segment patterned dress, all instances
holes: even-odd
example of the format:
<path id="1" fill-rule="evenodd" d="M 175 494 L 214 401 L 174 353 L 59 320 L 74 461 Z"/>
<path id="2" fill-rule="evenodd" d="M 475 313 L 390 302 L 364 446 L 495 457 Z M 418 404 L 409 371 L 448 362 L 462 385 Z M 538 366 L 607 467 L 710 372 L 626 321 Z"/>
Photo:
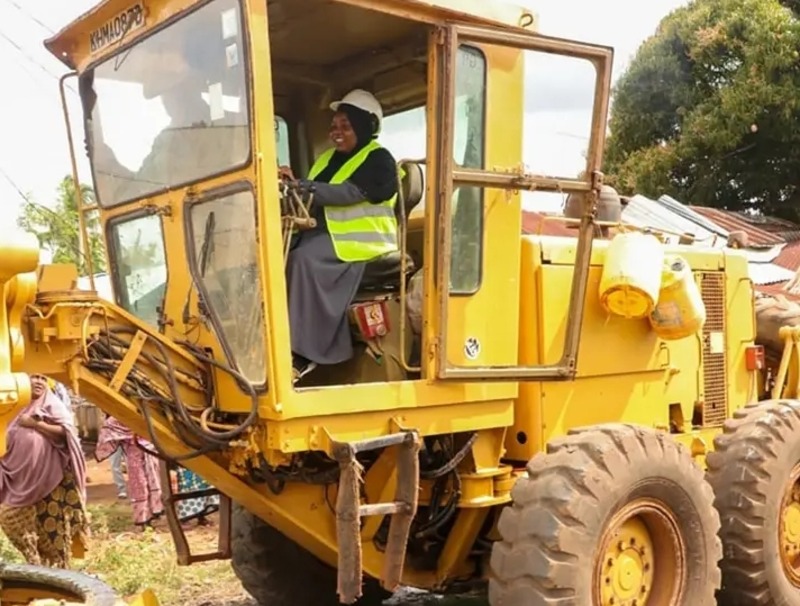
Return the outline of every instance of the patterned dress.
<path id="1" fill-rule="evenodd" d="M 144 449 L 152 451 L 153 447 L 150 443 L 136 436 L 126 427 L 112 417 L 107 417 L 100 430 L 94 457 L 100 462 L 108 458 L 121 446 L 126 458 L 127 472 L 128 494 L 132 507 L 134 523 L 138 526 L 145 526 L 163 515 L 164 511 L 162 492 L 158 475 L 158 463 L 155 457 L 147 453 Z"/>
<path id="2" fill-rule="evenodd" d="M 219 508 L 219 495 L 212 495 L 214 496 L 201 497 L 179 501 L 177 504 L 177 514 L 179 519 L 183 524 L 197 518 L 201 518 L 216 512 Z M 199 491 L 209 489 L 210 485 L 199 476 L 193 472 L 180 466 L 177 471 L 177 476 L 178 492 L 183 493 Z"/>
<path id="3" fill-rule="evenodd" d="M 51 391 L 46 390 L 40 398 L 31 403 L 10 425 L 8 432 L 8 451 L 0 463 L 0 528 L 29 564 L 69 569 L 71 557 L 83 558 L 88 545 L 89 531 L 85 505 L 85 463 L 70 411 Z M 18 425 L 21 415 L 35 416 L 48 424 L 61 426 L 66 430 L 62 441 L 54 441 L 38 430 Z"/>

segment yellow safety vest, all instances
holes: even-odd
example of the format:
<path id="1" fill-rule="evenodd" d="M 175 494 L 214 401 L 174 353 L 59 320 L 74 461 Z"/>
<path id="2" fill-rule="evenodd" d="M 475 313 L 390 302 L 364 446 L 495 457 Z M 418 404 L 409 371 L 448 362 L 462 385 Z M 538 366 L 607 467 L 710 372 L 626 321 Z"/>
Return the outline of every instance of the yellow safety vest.
<path id="1" fill-rule="evenodd" d="M 389 199 L 376 204 L 366 201 L 344 206 L 325 206 L 324 211 L 328 229 L 332 239 L 334 249 L 338 259 L 344 262 L 359 262 L 368 261 L 386 253 L 398 250 L 398 231 L 395 210 L 397 193 Z M 371 152 L 381 148 L 380 144 L 373 140 L 340 167 L 329 183 L 334 185 L 343 183 L 361 166 Z M 327 150 L 316 160 L 309 173 L 308 179 L 313 180 L 328 164 L 335 150 L 332 148 Z"/>

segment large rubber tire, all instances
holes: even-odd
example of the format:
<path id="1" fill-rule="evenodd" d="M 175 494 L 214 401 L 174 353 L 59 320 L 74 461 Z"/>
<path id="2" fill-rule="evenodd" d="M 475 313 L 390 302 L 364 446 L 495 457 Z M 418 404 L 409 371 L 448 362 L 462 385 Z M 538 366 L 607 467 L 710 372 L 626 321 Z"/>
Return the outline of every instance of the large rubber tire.
<path id="1" fill-rule="evenodd" d="M 60 599 L 70 603 L 79 603 L 94 606 L 115 606 L 122 603 L 122 598 L 109 586 L 94 577 L 71 570 L 58 569 L 22 564 L 11 564 L 1 563 L 0 568 L 0 581 L 3 589 L 0 589 L 0 596 L 3 604 L 11 604 L 3 594 L 7 591 L 13 591 L 17 597 L 25 596 L 27 601 L 44 598 L 51 595 L 58 595 Z"/>
<path id="2" fill-rule="evenodd" d="M 719 601 L 726 606 L 800 606 L 800 585 L 793 583 L 783 566 L 781 546 L 783 498 L 800 468 L 800 405 L 797 401 L 768 401 L 739 410 L 725 423 L 723 433 L 715 439 L 715 451 L 707 455 L 709 481 L 715 492 L 715 505 L 721 518 L 721 534 L 725 556 L 722 563 L 723 585 Z M 793 513 L 797 521 L 798 509 L 796 504 Z M 800 543 L 796 539 L 794 546 L 800 550 Z"/>
<path id="3" fill-rule="evenodd" d="M 321 561 L 263 521 L 239 505 L 234 503 L 232 510 L 231 545 L 233 569 L 246 591 L 262 606 L 339 606 L 336 570 Z M 362 598 L 357 602 L 358 606 L 369 606 L 378 605 L 390 596 L 374 579 L 365 578 Z"/>
<path id="4" fill-rule="evenodd" d="M 570 431 L 566 437 L 548 444 L 546 453 L 537 454 L 527 466 L 528 476 L 519 479 L 512 491 L 513 504 L 503 510 L 498 526 L 502 539 L 493 546 L 488 600 L 492 606 L 592 606 L 600 604 L 637 604 L 641 606 L 713 606 L 720 579 L 721 544 L 718 537 L 719 519 L 713 507 L 713 494 L 701 471 L 684 447 L 665 434 L 633 426 L 611 424 Z M 638 557 L 638 569 L 651 579 L 620 575 Z M 630 519 L 619 535 L 611 531 L 626 519 Z M 634 541 L 637 536 L 651 539 L 651 549 L 641 550 L 649 541 Z M 621 551 L 611 559 L 606 558 L 615 548 Z M 635 595 L 624 592 L 638 592 L 650 587 L 649 592 Z M 608 598 L 608 591 L 622 591 Z M 642 535 L 629 533 L 646 529 Z"/>

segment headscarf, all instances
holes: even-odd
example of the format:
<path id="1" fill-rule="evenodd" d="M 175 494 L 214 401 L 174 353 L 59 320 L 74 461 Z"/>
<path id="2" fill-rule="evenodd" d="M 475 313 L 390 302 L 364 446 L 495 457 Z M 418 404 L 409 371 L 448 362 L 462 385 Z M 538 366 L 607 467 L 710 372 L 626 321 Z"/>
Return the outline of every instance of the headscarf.
<path id="1" fill-rule="evenodd" d="M 369 112 L 348 104 L 339 104 L 337 111 L 345 114 L 352 127 L 357 139 L 356 145 L 351 151 L 346 153 L 337 151 L 334 152 L 327 165 L 313 180 L 328 183 L 342 166 L 372 140 L 376 137 L 377 125 Z"/>
<path id="2" fill-rule="evenodd" d="M 357 137 L 357 143 L 355 148 L 352 153 L 361 148 L 376 137 L 377 125 L 374 121 L 373 115 L 366 111 L 349 104 L 342 104 L 338 106 L 337 111 L 346 115 Z"/>
<path id="3" fill-rule="evenodd" d="M 108 416 L 103 423 L 99 432 L 97 445 L 95 451 L 95 457 L 98 462 L 102 462 L 109 457 L 122 445 L 126 443 L 136 445 L 146 450 L 155 450 L 149 441 L 137 436 L 126 426 L 121 423 L 114 417 Z"/>
<path id="4" fill-rule="evenodd" d="M 0 459 L 0 503 L 13 507 L 22 507 L 36 504 L 54 490 L 63 480 L 65 471 L 69 470 L 73 473 L 80 498 L 86 503 L 86 466 L 80 443 L 71 413 L 65 405 L 49 388 L 45 388 L 43 394 L 28 405 L 20 414 L 40 417 L 43 422 L 65 428 L 64 443 L 59 444 L 36 429 L 20 426 L 18 416 L 10 423 L 7 433 L 8 449 L 6 455 Z"/>

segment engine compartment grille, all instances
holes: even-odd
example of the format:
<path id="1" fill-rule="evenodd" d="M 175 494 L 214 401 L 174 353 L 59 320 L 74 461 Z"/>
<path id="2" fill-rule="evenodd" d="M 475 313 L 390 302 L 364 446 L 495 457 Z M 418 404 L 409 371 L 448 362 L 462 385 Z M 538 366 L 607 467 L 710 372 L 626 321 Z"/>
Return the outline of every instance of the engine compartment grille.
<path id="1" fill-rule="evenodd" d="M 721 426 L 727 417 L 728 400 L 727 393 L 727 368 L 725 275 L 721 272 L 701 272 L 699 276 L 701 294 L 706 310 L 706 320 L 702 334 L 702 362 L 703 382 L 702 413 L 701 426 Z"/>

